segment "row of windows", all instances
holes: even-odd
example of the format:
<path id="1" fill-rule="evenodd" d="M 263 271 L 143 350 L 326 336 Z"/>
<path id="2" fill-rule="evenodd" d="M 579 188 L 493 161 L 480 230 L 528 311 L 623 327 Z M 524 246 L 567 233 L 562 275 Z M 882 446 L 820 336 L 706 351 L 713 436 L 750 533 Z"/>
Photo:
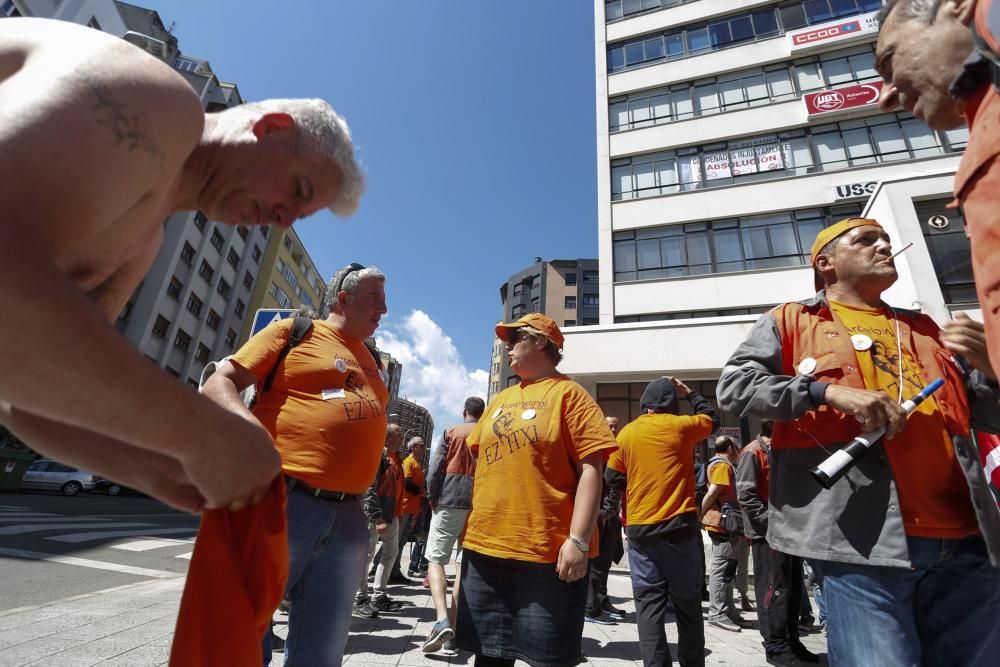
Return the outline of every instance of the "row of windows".
<path id="1" fill-rule="evenodd" d="M 292 300 L 283 289 L 273 282 L 271 282 L 269 286 L 268 292 L 276 301 L 281 308 L 291 308 L 293 304 Z"/>
<path id="2" fill-rule="evenodd" d="M 161 315 L 158 315 L 152 327 L 152 334 L 159 338 L 164 338 L 170 325 L 170 321 Z M 179 327 L 174 340 L 174 347 L 175 347 L 186 353 L 188 350 L 192 339 L 190 335 Z M 235 346 L 237 333 L 231 328 L 227 332 L 225 338 L 226 345 L 231 349 Z M 199 343 L 197 360 L 207 362 L 210 352 L 207 347 Z M 217 330 L 218 324 L 218 314 L 214 311 L 210 311 L 215 318 L 215 324 L 212 328 Z"/>
<path id="3" fill-rule="evenodd" d="M 183 288 L 183 282 L 173 275 L 166 289 L 167 295 L 177 301 Z M 223 298 L 228 299 L 232 291 L 232 287 L 225 279 L 220 277 L 216 290 Z M 199 275 L 210 283 L 214 275 L 214 271 L 208 263 L 204 259 L 199 270 Z M 253 275 L 248 271 L 244 274 L 243 285 L 248 289 L 252 288 L 253 282 Z"/>
<path id="4" fill-rule="evenodd" d="M 609 46 L 607 54 L 607 67 L 609 74 L 651 64 L 690 57 L 762 39 L 776 37 L 789 31 L 839 18 L 877 10 L 881 7 L 882 0 L 796 0 L 776 7 L 772 6 L 732 15 L 705 23 L 694 24 L 674 29 L 670 31 Z"/>
<path id="5" fill-rule="evenodd" d="M 583 295 L 582 302 L 583 307 L 599 307 L 599 299 L 598 295 L 588 294 L 590 295 Z M 577 307 L 577 296 L 566 296 L 564 299 L 564 308 L 567 310 L 575 310 Z"/>
<path id="6" fill-rule="evenodd" d="M 609 105 L 609 128 L 613 132 L 646 127 L 723 112 L 756 107 L 798 98 L 808 92 L 879 79 L 875 67 L 874 44 L 863 46 L 764 67 L 750 69 L 613 99 Z"/>
<path id="7" fill-rule="evenodd" d="M 698 0 L 606 0 L 605 7 L 606 22 L 613 22 L 642 13 L 689 3 Z"/>
<path id="8" fill-rule="evenodd" d="M 774 305 L 752 307 L 673 312 L 659 313 L 653 313 L 629 316 L 615 316 L 615 323 L 631 323 L 688 319 L 733 316 L 740 315 L 762 314 L 770 310 Z"/>
<path id="9" fill-rule="evenodd" d="M 909 159 L 923 158 L 962 151 L 969 136 L 966 128 L 936 133 L 909 114 L 900 112 L 794 130 L 787 132 L 621 159 L 612 162 L 612 200 L 638 198 L 821 172 Z"/>
<path id="10" fill-rule="evenodd" d="M 614 253 L 614 278 L 616 282 L 732 272 L 747 270 L 809 265 L 809 250 L 819 231 L 839 219 L 860 215 L 861 205 L 850 205 L 839 207 L 790 211 L 771 214 L 693 223 L 632 231 L 616 232 L 613 237 Z"/>

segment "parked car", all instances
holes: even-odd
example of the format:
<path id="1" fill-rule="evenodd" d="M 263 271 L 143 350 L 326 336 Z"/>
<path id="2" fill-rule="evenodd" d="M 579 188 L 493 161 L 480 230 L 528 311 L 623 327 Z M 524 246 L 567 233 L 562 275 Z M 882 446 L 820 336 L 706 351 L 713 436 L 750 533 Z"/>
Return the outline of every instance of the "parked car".
<path id="1" fill-rule="evenodd" d="M 65 496 L 75 496 L 84 490 L 93 490 L 95 483 L 95 477 L 90 473 L 58 462 L 47 460 L 38 460 L 28 466 L 21 480 L 21 488 L 28 489 L 59 490 Z"/>
<path id="2" fill-rule="evenodd" d="M 106 479 L 98 478 L 95 480 L 94 493 L 105 493 L 110 496 L 129 495 L 141 495 L 140 493 L 128 487 L 123 486 L 116 482 Z"/>

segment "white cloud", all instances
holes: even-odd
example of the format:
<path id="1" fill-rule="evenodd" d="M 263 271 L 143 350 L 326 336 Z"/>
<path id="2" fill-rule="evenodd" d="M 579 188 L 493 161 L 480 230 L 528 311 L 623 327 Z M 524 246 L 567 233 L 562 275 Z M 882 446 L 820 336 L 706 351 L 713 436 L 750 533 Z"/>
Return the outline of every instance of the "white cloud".
<path id="1" fill-rule="evenodd" d="M 439 325 L 421 310 L 413 310 L 398 327 L 389 326 L 376 332 L 378 347 L 389 353 L 403 365 L 400 394 L 430 411 L 435 425 L 435 441 L 446 426 L 460 422 L 465 399 L 471 396 L 479 396 L 486 400 L 488 383 L 488 371 L 467 368 L 451 338 L 446 335 Z"/>

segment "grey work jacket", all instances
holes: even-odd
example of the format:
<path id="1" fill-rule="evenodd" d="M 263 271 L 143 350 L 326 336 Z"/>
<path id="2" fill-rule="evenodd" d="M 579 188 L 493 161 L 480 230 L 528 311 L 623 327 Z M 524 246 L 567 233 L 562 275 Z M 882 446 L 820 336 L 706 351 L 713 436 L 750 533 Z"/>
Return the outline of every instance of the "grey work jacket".
<path id="1" fill-rule="evenodd" d="M 823 489 L 808 472 L 829 455 L 821 446 L 781 449 L 776 436 L 771 448 L 767 541 L 775 550 L 806 558 L 880 566 L 911 567 L 894 475 L 882 447 L 878 444 L 829 490 Z M 777 322 L 781 306 L 761 316 L 725 365 L 716 391 L 721 409 L 731 414 L 792 423 L 817 407 L 823 393 L 814 375 L 790 375 L 785 361 L 797 359 L 795 351 L 783 349 L 784 338 Z M 967 437 L 951 435 L 957 459 L 969 487 L 970 498 L 993 565 L 1000 568 L 1000 511 L 989 487 L 974 443 Z M 964 360 L 957 359 L 963 370 L 972 428 L 993 433 L 1000 431 L 1000 389 L 978 370 L 972 370 Z M 813 298 L 798 303 L 823 325 L 844 329 L 838 321 L 833 323 L 823 291 Z M 849 335 L 831 336 L 827 344 L 852 346 Z M 820 432 L 817 437 L 831 453 L 848 443 L 824 441 Z M 920 319 L 923 324 L 931 323 L 927 316 L 897 309 L 898 314 Z"/>

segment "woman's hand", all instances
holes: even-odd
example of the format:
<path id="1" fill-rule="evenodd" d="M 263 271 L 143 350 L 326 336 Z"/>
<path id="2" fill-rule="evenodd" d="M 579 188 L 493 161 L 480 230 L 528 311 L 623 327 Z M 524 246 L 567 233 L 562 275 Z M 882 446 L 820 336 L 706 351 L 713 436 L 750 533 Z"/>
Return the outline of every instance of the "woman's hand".
<path id="1" fill-rule="evenodd" d="M 562 545 L 559 552 L 556 570 L 560 580 L 567 582 L 577 581 L 586 575 L 588 566 L 587 555 L 571 542 L 567 538 Z"/>

